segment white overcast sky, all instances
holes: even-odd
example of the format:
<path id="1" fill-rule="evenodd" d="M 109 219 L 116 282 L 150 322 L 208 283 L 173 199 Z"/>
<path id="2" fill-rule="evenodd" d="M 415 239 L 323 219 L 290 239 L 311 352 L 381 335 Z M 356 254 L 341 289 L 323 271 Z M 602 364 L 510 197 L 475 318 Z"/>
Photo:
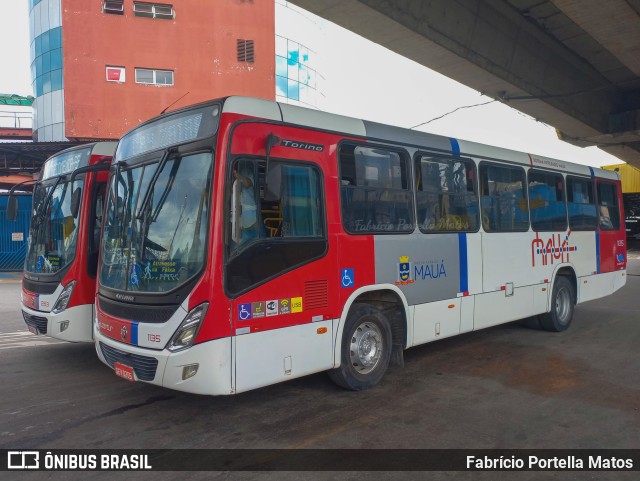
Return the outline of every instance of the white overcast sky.
<path id="1" fill-rule="evenodd" d="M 492 100 L 475 91 L 330 23 L 326 22 L 328 50 L 336 53 L 323 61 L 327 83 L 327 109 L 336 113 L 404 127 L 412 127 L 459 107 Z M 618 159 L 594 147 L 582 149 L 558 140 L 552 127 L 545 125 L 498 102 L 462 110 L 419 128 L 434 133 L 595 166 L 622 163 Z M 0 72 L 0 93 L 26 95 L 32 95 L 29 60 L 28 0 L 0 0 L 2 11 L 0 18 L 0 45 L 4 46 L 2 68 Z M 0 106 L 0 110 L 7 110 L 5 106 Z"/>
<path id="2" fill-rule="evenodd" d="M 0 72 L 0 93 L 6 94 L 33 95 L 30 76 L 28 5 L 28 0 L 0 0 L 0 4 L 2 8 L 2 15 L 0 15 L 0 43 L 3 47 L 2 54 L 4 58 Z"/>

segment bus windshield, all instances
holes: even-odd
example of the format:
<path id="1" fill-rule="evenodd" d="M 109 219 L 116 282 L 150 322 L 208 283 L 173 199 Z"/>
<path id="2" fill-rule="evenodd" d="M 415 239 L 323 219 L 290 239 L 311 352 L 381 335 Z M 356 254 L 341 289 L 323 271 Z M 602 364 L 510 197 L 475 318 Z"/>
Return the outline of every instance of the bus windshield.
<path id="1" fill-rule="evenodd" d="M 84 184 L 83 175 L 76 177 L 72 186 L 70 182 L 70 175 L 75 169 L 88 165 L 91 148 L 83 148 L 66 152 L 49 159 L 43 167 L 41 182 L 36 185 L 33 196 L 33 208 L 30 224 L 28 249 L 25 261 L 25 271 L 32 273 L 55 274 L 71 262 L 75 256 L 78 234 L 78 217 L 74 218 L 71 212 L 71 200 L 74 189 L 83 188 Z"/>
<path id="2" fill-rule="evenodd" d="M 118 290 L 158 293 L 171 291 L 199 272 L 203 268 L 210 206 L 209 202 L 213 160 L 213 152 L 202 152 L 173 157 L 167 151 L 154 163 L 118 169 L 111 179 L 110 192 L 103 234 L 100 280 L 102 286 Z"/>

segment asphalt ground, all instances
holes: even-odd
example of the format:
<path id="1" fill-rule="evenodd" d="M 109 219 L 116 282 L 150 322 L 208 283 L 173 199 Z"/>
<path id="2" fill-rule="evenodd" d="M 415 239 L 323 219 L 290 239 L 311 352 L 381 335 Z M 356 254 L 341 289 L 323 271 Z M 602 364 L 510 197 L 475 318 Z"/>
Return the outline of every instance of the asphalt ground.
<path id="1" fill-rule="evenodd" d="M 0 449 L 234 448 L 335 448 L 507 448 L 640 449 L 640 301 L 640 252 L 635 245 L 629 252 L 628 285 L 610 297 L 577 306 L 571 328 L 566 333 L 551 333 L 529 329 L 516 322 L 406 350 L 404 368 L 391 368 L 379 386 L 366 392 L 347 392 L 335 386 L 324 373 L 230 397 L 205 397 L 172 391 L 142 383 L 125 382 L 98 361 L 92 345 L 65 343 L 27 333 L 19 312 L 19 281 L 0 281 Z M 0 479 L 79 479 L 168 480 L 179 479 L 344 479 L 601 480 L 639 480 L 639 472 L 632 473 L 612 472 L 538 472 L 502 473 L 321 472 L 103 473 L 0 473 Z"/>

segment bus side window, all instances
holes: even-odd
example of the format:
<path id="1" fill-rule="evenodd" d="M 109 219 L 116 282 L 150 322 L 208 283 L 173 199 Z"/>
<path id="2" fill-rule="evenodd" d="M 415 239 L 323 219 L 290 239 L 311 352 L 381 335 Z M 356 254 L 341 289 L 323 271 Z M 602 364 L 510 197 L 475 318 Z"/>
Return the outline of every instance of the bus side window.
<path id="1" fill-rule="evenodd" d="M 102 232 L 102 226 L 104 207 L 105 195 L 107 187 L 107 183 L 100 183 L 95 186 L 95 201 L 92 207 L 91 217 L 89 221 L 89 240 L 88 238 L 89 245 L 87 261 L 87 271 L 93 278 L 97 273 L 97 266 L 99 253 L 99 249 Z"/>
<path id="2" fill-rule="evenodd" d="M 527 203 L 525 184 L 525 170 L 519 167 L 481 163 L 480 167 L 481 205 L 482 222 L 484 230 L 488 232 L 508 232 L 527 231 L 529 227 L 529 211 Z"/>
<path id="3" fill-rule="evenodd" d="M 102 184 L 98 186 L 98 191 L 96 195 L 95 215 L 94 222 L 94 232 L 92 250 L 98 251 L 100 241 L 101 233 L 101 229 L 103 217 L 104 201 L 106 186 L 106 184 Z"/>
<path id="4" fill-rule="evenodd" d="M 276 232 L 279 237 L 317 237 L 323 234 L 321 209 L 318 203 L 320 198 L 319 185 L 319 176 L 316 170 L 304 165 L 288 165 L 274 161 L 269 167 L 267 186 L 261 186 L 261 190 L 265 190 L 265 196 L 261 204 L 261 211 L 275 216 L 271 225 L 264 224 Z"/>
<path id="5" fill-rule="evenodd" d="M 343 226 L 346 231 L 353 234 L 388 233 L 408 233 L 414 231 L 413 212 L 413 197 L 410 189 L 409 174 L 409 162 L 405 152 L 376 147 L 368 147 L 344 144 L 339 151 L 340 173 L 341 207 Z"/>
<path id="6" fill-rule="evenodd" d="M 419 226 L 422 232 L 473 232 L 478 230 L 479 226 L 478 200 L 475 183 L 475 167 L 472 161 L 463 159 L 436 158 L 422 155 L 416 157 L 416 191 L 418 218 Z"/>
<path id="7" fill-rule="evenodd" d="M 598 213 L 594 194 L 593 181 L 588 178 L 583 178 L 567 176 L 567 202 L 569 217 L 569 227 L 573 230 L 596 230 L 598 223 Z"/>
<path id="8" fill-rule="evenodd" d="M 620 217 L 619 213 L 617 188 L 615 184 L 606 182 L 598 182 L 597 186 L 599 213 L 599 225 L 602 230 L 618 230 L 620 227 Z"/>
<path id="9" fill-rule="evenodd" d="M 242 159 L 233 164 L 235 169 L 243 162 L 248 162 L 255 166 L 255 192 L 259 194 L 256 198 L 257 206 L 256 235 L 248 239 L 236 236 L 240 241 L 231 242 L 225 277 L 226 290 L 233 295 L 243 292 L 260 284 L 268 279 L 318 258 L 326 253 L 327 243 L 321 174 L 317 168 L 307 164 L 270 159 L 268 172 L 266 172 L 266 162 Z M 251 222 L 245 222 L 246 227 L 253 227 L 253 212 Z M 235 222 L 243 222 L 241 217 Z"/>
<path id="10" fill-rule="evenodd" d="M 564 181 L 562 175 L 557 173 L 530 170 L 528 180 L 529 204 L 531 219 L 531 226 L 534 231 L 563 231 L 567 229 L 566 211 L 564 195 Z"/>

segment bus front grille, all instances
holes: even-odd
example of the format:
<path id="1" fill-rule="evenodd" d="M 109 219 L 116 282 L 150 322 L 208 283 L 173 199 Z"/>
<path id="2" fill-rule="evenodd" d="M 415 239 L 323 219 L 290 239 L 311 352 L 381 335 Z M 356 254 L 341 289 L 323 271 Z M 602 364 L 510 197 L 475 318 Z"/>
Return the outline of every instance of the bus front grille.
<path id="1" fill-rule="evenodd" d="M 150 305 L 138 305 L 120 302 L 106 297 L 99 293 L 98 298 L 101 310 L 107 314 L 114 317 L 124 319 L 129 319 L 136 322 L 149 323 L 162 323 L 167 322 L 180 306 L 178 304 L 154 306 Z"/>
<path id="2" fill-rule="evenodd" d="M 105 359 L 110 366 L 115 369 L 114 363 L 117 362 L 133 368 L 137 378 L 144 381 L 152 381 L 155 377 L 158 362 L 155 358 L 125 352 L 100 342 L 99 343 L 101 351 Z"/>
<path id="3" fill-rule="evenodd" d="M 31 327 L 37 329 L 38 333 L 43 334 L 47 334 L 47 318 L 31 315 L 24 311 L 22 311 L 23 318 L 26 324 Z"/>

